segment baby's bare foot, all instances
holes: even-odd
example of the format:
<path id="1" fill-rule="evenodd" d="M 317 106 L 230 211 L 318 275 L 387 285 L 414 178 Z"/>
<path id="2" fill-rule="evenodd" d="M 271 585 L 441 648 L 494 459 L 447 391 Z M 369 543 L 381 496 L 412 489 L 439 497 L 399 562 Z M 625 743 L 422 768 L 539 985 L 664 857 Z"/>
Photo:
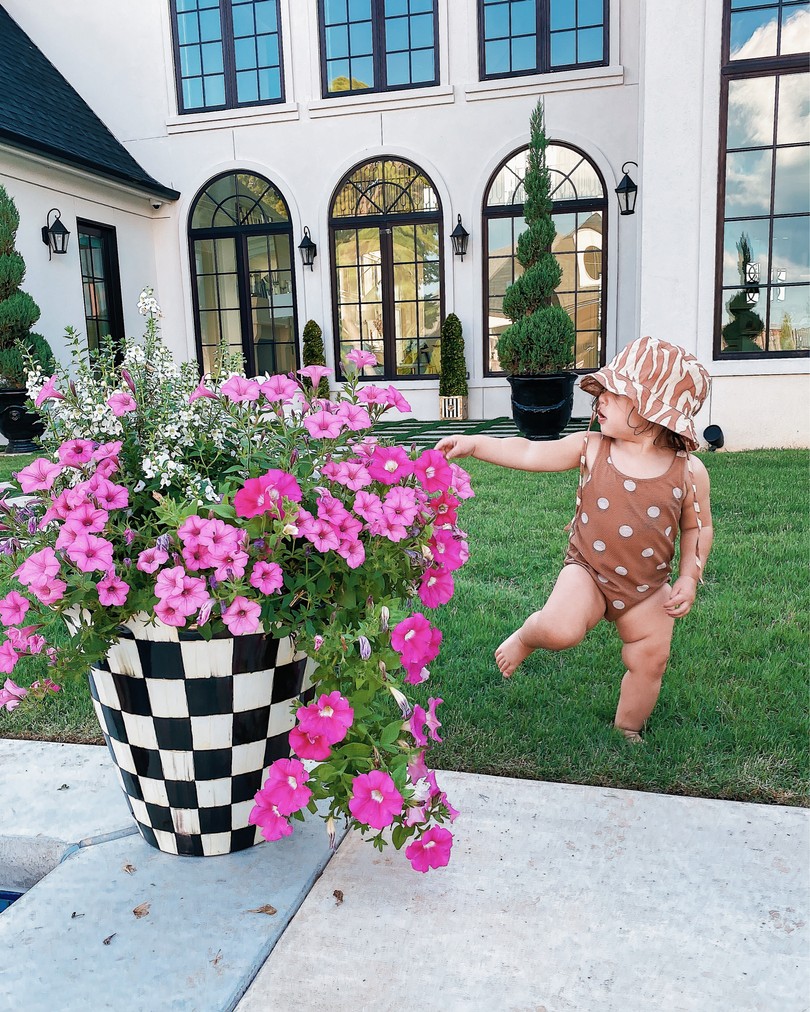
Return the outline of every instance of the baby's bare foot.
<path id="1" fill-rule="evenodd" d="M 517 630 L 502 643 L 495 651 L 495 658 L 499 669 L 504 677 L 510 677 L 519 665 L 524 660 L 533 652 L 533 648 L 527 646 L 520 637 L 520 630 Z"/>

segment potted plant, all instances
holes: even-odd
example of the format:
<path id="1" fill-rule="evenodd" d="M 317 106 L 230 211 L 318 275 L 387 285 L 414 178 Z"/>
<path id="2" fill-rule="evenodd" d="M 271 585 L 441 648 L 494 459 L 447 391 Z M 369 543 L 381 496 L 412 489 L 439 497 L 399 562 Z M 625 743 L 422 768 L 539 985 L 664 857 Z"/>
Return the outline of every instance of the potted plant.
<path id="1" fill-rule="evenodd" d="M 304 327 L 303 334 L 303 358 L 304 366 L 316 365 L 325 366 L 325 352 L 322 337 L 322 330 L 314 320 L 308 320 Z M 328 379 L 324 374 L 317 386 L 317 396 L 328 399 L 330 391 Z"/>
<path id="2" fill-rule="evenodd" d="M 176 366 L 158 334 L 158 306 L 148 289 L 139 304 L 148 321 L 144 343 L 127 340 L 119 367 L 111 344 L 88 356 L 72 333 L 73 369 L 31 374 L 29 388 L 45 419 L 44 455 L 16 474 L 25 502 L 4 506 L 6 537 L 0 568 L 7 592 L 0 602 L 0 669 L 10 675 L 26 655 L 47 655 L 51 670 L 29 687 L 7 679 L 0 701 L 7 709 L 38 704 L 68 675 L 88 676 L 94 705 L 139 829 L 147 842 L 172 853 L 206 855 L 227 852 L 289 835 L 304 809 L 319 810 L 333 834 L 336 818 L 345 818 L 382 849 L 389 838 L 420 871 L 446 864 L 453 837 L 444 824 L 456 815 L 425 761 L 430 741 L 439 741 L 438 697 L 425 708 L 407 702 L 407 686 L 425 681 L 442 639 L 429 614 L 453 595 L 453 573 L 467 558 L 466 540 L 456 525 L 459 500 L 472 494 L 466 474 L 433 449 L 418 454 L 377 442 L 373 425 L 391 407 L 410 410 L 398 390 L 358 383 L 359 369 L 376 363 L 371 353 L 354 349 L 343 363 L 347 381 L 330 402 L 314 396 L 327 368 L 313 364 L 293 374 L 247 378 L 226 355 L 222 373 L 200 379 L 196 365 Z"/>
<path id="3" fill-rule="evenodd" d="M 15 240 L 19 222 L 19 214 L 15 203 L 4 188 L 0 185 L 0 431 L 8 441 L 5 453 L 33 453 L 37 448 L 33 440 L 42 432 L 42 424 L 36 415 L 26 409 L 27 394 L 25 390 L 28 360 L 39 362 L 44 371 L 51 372 L 54 365 L 54 358 L 48 343 L 42 336 L 30 331 L 41 315 L 39 308 L 30 295 L 20 289 L 26 269 L 23 257 L 15 250 Z"/>
<path id="4" fill-rule="evenodd" d="M 444 320 L 441 330 L 441 371 L 439 387 L 439 414 L 441 419 L 456 420 L 466 419 L 468 415 L 468 391 L 463 334 L 461 322 L 455 314 L 451 313 Z"/>
<path id="5" fill-rule="evenodd" d="M 524 179 L 526 228 L 517 242 L 517 258 L 524 271 L 504 293 L 503 310 L 513 323 L 501 333 L 497 347 L 499 359 L 511 386 L 513 415 L 516 425 L 525 436 L 534 439 L 556 438 L 570 419 L 576 374 L 570 371 L 574 362 L 575 330 L 570 315 L 559 305 L 554 292 L 561 279 L 561 268 L 552 251 L 556 231 L 551 214 L 550 178 L 545 156 L 548 141 L 545 131 L 542 104 L 538 103 L 531 116 L 531 133 L 527 171 Z"/>

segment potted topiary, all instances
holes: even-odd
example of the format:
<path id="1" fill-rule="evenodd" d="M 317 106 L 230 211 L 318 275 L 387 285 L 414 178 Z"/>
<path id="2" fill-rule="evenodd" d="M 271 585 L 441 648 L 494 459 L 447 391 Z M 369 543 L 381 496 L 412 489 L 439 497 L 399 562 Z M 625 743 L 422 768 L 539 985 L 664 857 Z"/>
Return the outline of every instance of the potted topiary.
<path id="1" fill-rule="evenodd" d="M 439 397 L 440 419 L 457 420 L 466 419 L 468 415 L 468 390 L 462 326 L 458 317 L 451 312 L 444 321 L 441 330 L 441 371 L 439 387 Z"/>
<path id="2" fill-rule="evenodd" d="M 506 291 L 503 300 L 503 310 L 513 322 L 500 336 L 497 348 L 499 359 L 511 385 L 513 417 L 521 433 L 532 439 L 556 439 L 570 419 L 576 374 L 570 371 L 574 360 L 575 330 L 571 318 L 558 302 L 554 293 L 561 277 L 561 267 L 551 251 L 556 232 L 551 213 L 550 178 L 545 156 L 548 141 L 545 131 L 542 105 L 538 103 L 532 114 L 528 166 L 524 181 L 526 230 L 517 241 L 517 259 L 525 270 Z"/>
<path id="3" fill-rule="evenodd" d="M 15 248 L 15 238 L 19 223 L 19 214 L 15 203 L 4 188 L 0 185 L 0 431 L 8 441 L 6 453 L 33 453 L 37 448 L 33 440 L 44 431 L 38 416 L 26 409 L 27 394 L 26 384 L 29 362 L 37 365 L 48 374 L 53 373 L 55 361 L 47 341 L 39 334 L 31 333 L 31 328 L 39 318 L 41 311 L 30 295 L 20 289 L 25 273 L 25 262 Z"/>
<path id="4" fill-rule="evenodd" d="M 303 331 L 303 361 L 305 367 L 314 365 L 325 366 L 325 353 L 322 338 L 322 330 L 314 320 L 308 320 Z M 316 383 L 316 396 L 328 400 L 330 393 L 328 380 L 324 374 Z"/>

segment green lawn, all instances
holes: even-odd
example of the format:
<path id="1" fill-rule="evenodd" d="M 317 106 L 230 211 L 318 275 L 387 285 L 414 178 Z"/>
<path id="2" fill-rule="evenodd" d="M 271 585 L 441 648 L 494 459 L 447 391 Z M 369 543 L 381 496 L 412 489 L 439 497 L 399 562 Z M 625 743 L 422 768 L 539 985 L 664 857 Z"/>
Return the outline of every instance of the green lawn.
<path id="1" fill-rule="evenodd" d="M 648 727 L 646 744 L 633 747 L 610 730 L 621 676 L 620 644 L 612 627 L 602 622 L 579 647 L 561 654 L 535 653 L 511 680 L 502 679 L 491 656 L 498 643 L 544 601 L 560 568 L 574 499 L 575 473 L 536 475 L 507 471 L 475 461 L 468 462 L 477 498 L 463 502 L 460 523 L 470 533 L 471 559 L 457 575 L 455 598 L 436 614 L 445 641 L 429 682 L 413 691 L 418 700 L 440 695 L 445 701 L 440 711 L 446 741 L 430 754 L 436 767 L 481 773 L 783 804 L 807 804 L 808 791 L 808 487 L 807 451 L 757 451 L 703 456 L 711 474 L 716 539 L 706 578 L 693 612 L 676 626 L 672 655 L 661 698 Z M 34 720 L 0 715 L 0 734 L 78 741 L 99 740 L 89 697 L 83 686 L 69 686 Z M 21 457 L 0 476 L 24 464 Z"/>

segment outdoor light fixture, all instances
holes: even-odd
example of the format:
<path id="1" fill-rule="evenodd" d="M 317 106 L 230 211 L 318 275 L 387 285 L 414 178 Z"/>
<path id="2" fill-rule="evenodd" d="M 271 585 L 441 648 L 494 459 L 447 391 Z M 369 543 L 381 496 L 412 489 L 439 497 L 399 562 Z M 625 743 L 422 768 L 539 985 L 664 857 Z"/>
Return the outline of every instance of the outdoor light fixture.
<path id="1" fill-rule="evenodd" d="M 703 432 L 703 438 L 707 441 L 710 452 L 724 447 L 724 433 L 719 425 L 712 424 L 706 427 Z"/>
<path id="2" fill-rule="evenodd" d="M 42 229 L 42 240 L 49 248 L 49 261 L 53 254 L 66 254 L 70 232 L 61 221 L 61 213 L 58 209 L 54 208 L 49 211 L 46 219 L 47 223 Z M 55 214 L 54 222 L 49 221 L 51 214 Z"/>
<path id="3" fill-rule="evenodd" d="M 454 254 L 460 256 L 462 261 L 467 250 L 469 235 L 468 231 L 463 227 L 461 214 L 458 214 L 457 224 L 450 236 L 452 243 Z"/>
<path id="4" fill-rule="evenodd" d="M 317 245 L 311 239 L 308 227 L 304 227 L 304 235 L 302 240 L 298 247 L 301 253 L 302 261 L 304 266 L 314 270 L 314 260 L 317 255 Z"/>
<path id="5" fill-rule="evenodd" d="M 636 184 L 627 173 L 626 166 L 633 163 L 638 169 L 638 164 L 634 161 L 626 161 L 622 167 L 623 177 L 615 190 L 619 203 L 621 215 L 629 215 L 634 214 L 638 188 Z"/>

